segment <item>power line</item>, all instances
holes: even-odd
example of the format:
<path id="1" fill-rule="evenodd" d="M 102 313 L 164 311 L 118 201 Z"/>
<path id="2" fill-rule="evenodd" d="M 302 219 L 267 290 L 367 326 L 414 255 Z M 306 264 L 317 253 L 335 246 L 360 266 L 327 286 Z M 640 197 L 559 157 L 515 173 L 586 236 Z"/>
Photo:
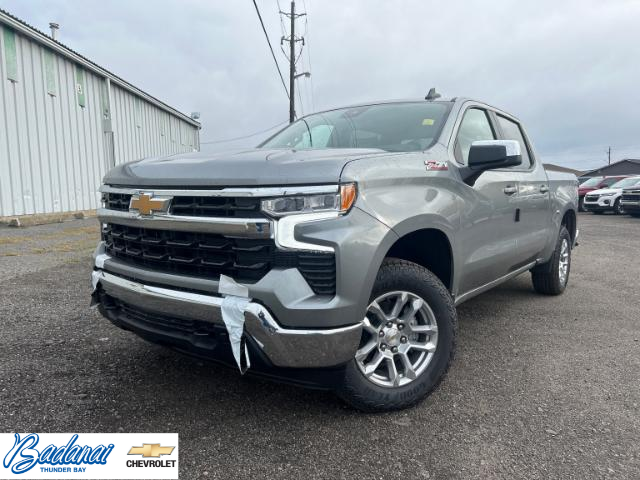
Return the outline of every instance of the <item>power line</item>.
<path id="1" fill-rule="evenodd" d="M 309 41 L 307 34 L 308 34 L 308 20 L 307 22 L 308 14 L 305 18 L 305 27 L 303 36 L 305 39 L 304 45 L 301 47 L 300 58 L 296 61 L 300 63 L 300 68 L 306 71 L 310 72 L 312 71 L 310 63 L 308 60 L 309 56 L 309 49 L 308 45 Z M 304 81 L 304 100 L 307 105 L 307 111 L 314 111 L 312 103 L 310 84 Z M 311 75 L 308 80 L 312 82 Z"/>
<path id="2" fill-rule="evenodd" d="M 252 0 L 261 25 L 271 53 L 273 59 L 276 65 L 282 84 L 285 90 L 286 94 L 288 98 L 290 97 L 289 92 L 286 86 L 286 84 L 278 63 L 270 41 L 260 13 L 259 9 L 257 5 L 256 0 Z"/>
<path id="3" fill-rule="evenodd" d="M 303 117 L 304 115 L 304 111 L 302 99 L 300 91 L 300 85 L 298 81 L 298 79 L 295 80 L 297 85 L 298 86 L 297 91 L 300 107 L 300 112 Z"/>
<path id="4" fill-rule="evenodd" d="M 268 132 L 289 122 L 286 120 L 268 128 L 254 133 L 238 137 L 227 139 L 223 139 L 210 141 L 200 142 L 200 144 L 211 144 L 224 143 L 244 139 L 248 138 L 264 133 Z"/>
<path id="5" fill-rule="evenodd" d="M 277 0 L 277 4 L 281 29 L 282 36 L 285 36 L 286 34 L 286 29 L 284 25 L 282 11 L 282 9 L 280 5 L 280 1 L 278 0 Z"/>
<path id="6" fill-rule="evenodd" d="M 307 38 L 307 42 L 306 48 L 309 71 L 313 71 L 311 59 L 310 47 L 309 43 L 308 22 L 308 14 L 305 18 L 305 37 Z M 315 105 L 314 90 L 313 77 L 310 77 L 310 89 L 307 89 L 310 91 L 312 112 L 315 112 Z M 305 10 L 309 15 L 309 10 L 306 3 L 306 0 L 303 0 L 303 5 Z"/>

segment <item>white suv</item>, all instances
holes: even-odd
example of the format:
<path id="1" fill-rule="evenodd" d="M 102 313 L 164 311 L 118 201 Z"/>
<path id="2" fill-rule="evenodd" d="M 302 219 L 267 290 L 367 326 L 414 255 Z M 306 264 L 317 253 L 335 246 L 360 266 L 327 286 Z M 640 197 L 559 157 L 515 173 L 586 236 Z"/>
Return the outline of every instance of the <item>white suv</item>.
<path id="1" fill-rule="evenodd" d="M 584 199 L 584 209 L 598 214 L 607 211 L 612 211 L 617 214 L 624 214 L 624 209 L 621 203 L 622 190 L 629 187 L 640 186 L 640 176 L 624 178 L 613 184 L 609 187 L 589 192 Z"/>

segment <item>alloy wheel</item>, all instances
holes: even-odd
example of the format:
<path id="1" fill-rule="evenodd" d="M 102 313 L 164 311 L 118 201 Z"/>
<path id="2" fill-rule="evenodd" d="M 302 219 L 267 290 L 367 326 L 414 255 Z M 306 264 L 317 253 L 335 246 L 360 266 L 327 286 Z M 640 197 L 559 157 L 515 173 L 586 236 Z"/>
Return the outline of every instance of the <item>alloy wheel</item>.
<path id="1" fill-rule="evenodd" d="M 558 273 L 561 286 L 566 284 L 569 270 L 570 258 L 570 252 L 569 243 L 567 239 L 563 238 L 561 245 L 559 261 L 559 266 Z"/>
<path id="2" fill-rule="evenodd" d="M 405 291 L 394 291 L 378 296 L 369 306 L 363 322 L 363 336 L 355 357 L 358 366 L 363 375 L 374 384 L 385 387 L 396 387 L 406 385 L 420 376 L 432 361 L 438 343 L 438 327 L 434 313 L 425 300 L 413 293 Z"/>

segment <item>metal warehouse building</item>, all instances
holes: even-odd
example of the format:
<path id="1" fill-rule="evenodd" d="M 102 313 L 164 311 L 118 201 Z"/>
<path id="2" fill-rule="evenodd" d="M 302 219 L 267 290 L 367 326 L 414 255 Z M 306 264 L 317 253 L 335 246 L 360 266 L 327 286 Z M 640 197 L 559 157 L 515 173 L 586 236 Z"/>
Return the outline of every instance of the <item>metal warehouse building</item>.
<path id="1" fill-rule="evenodd" d="M 640 159 L 624 159 L 591 171 L 584 172 L 583 177 L 605 176 L 626 175 L 640 175 Z"/>
<path id="2" fill-rule="evenodd" d="M 95 209 L 100 199 L 97 189 L 105 172 L 114 165 L 144 157 L 199 150 L 199 123 L 137 88 L 6 12 L 0 11 L 0 217 L 40 213 L 66 212 Z"/>

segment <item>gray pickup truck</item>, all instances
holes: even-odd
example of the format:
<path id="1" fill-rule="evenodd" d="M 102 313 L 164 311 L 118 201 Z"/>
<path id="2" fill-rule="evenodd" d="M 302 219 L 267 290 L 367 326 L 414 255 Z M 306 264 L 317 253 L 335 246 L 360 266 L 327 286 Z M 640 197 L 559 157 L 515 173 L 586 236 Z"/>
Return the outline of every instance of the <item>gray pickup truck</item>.
<path id="1" fill-rule="evenodd" d="M 572 249 L 577 241 L 577 179 L 573 176 L 545 171 L 518 119 L 500 110 L 470 99 L 435 99 L 433 94 L 422 100 L 364 104 L 308 115 L 289 125 L 256 148 L 211 155 L 197 153 L 142 160 L 117 166 L 107 174 L 101 188 L 103 205 L 98 213 L 103 235 L 94 256 L 93 301 L 111 322 L 148 340 L 198 356 L 241 367 L 254 374 L 311 387 L 331 389 L 352 406 L 367 412 L 409 407 L 430 393 L 444 377 L 455 353 L 457 322 L 455 306 L 526 271 L 531 272 L 534 289 L 542 294 L 561 295 L 568 282 Z"/>
<path id="2" fill-rule="evenodd" d="M 624 212 L 636 217 L 640 217 L 640 184 L 637 184 L 632 187 L 628 187 L 623 189 L 621 197 L 621 202 L 620 204 Z"/>

